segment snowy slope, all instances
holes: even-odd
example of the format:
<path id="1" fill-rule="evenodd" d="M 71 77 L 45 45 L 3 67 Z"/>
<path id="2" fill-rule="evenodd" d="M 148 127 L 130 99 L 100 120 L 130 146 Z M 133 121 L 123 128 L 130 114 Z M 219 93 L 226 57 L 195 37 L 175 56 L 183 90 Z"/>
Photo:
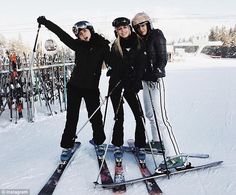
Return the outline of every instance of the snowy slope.
<path id="1" fill-rule="evenodd" d="M 227 59 L 211 59 L 199 57 L 189 57 L 182 61 L 168 64 L 167 71 L 167 77 L 165 78 L 167 113 L 182 152 L 197 153 L 210 153 L 210 159 L 191 159 L 192 164 L 199 164 L 219 160 L 225 161 L 222 166 L 204 171 L 189 173 L 179 176 L 174 176 L 169 179 L 162 179 L 156 180 L 165 194 L 170 195 L 184 194 L 199 195 L 219 195 L 223 194 L 234 195 L 236 191 L 236 148 L 235 144 L 236 136 L 236 109 L 236 61 Z M 0 141 L 1 145 L 0 162 L 0 189 L 30 189 L 31 194 L 37 194 L 45 183 L 50 175 L 54 170 L 58 162 L 61 149 L 59 146 L 61 136 L 65 122 L 65 112 L 49 117 L 45 115 L 42 109 L 38 109 L 37 120 L 33 123 L 29 123 L 24 119 L 20 120 L 17 125 L 8 121 L 8 111 L 4 112 L 0 119 Z M 113 193 L 108 190 L 94 188 L 93 183 L 97 179 L 98 168 L 93 147 L 88 142 L 92 135 L 91 127 L 89 123 L 81 132 L 78 139 L 82 144 L 74 159 L 62 177 L 54 193 L 56 195 L 94 194 L 98 195 L 101 194 L 106 195 Z M 130 179 L 141 176 L 135 161 L 131 154 L 125 154 L 124 160 L 124 164 L 126 179 Z M 125 140 L 134 136 L 134 119 L 125 102 Z M 105 127 L 107 138 L 106 142 L 110 141 L 113 123 L 113 114 L 111 105 L 109 102 L 108 113 Z M 146 187 L 142 182 L 128 187 L 126 194 L 147 194 Z M 104 72 L 101 81 L 101 93 L 103 97 L 107 94 L 107 79 Z M 86 110 L 82 108 L 78 128 L 78 130 L 87 119 Z M 111 172 L 114 173 L 112 154 L 108 153 L 107 160 Z M 148 156 L 148 164 L 153 172 L 154 166 L 150 156 Z M 156 161 L 160 162 L 162 158 L 158 157 Z"/>

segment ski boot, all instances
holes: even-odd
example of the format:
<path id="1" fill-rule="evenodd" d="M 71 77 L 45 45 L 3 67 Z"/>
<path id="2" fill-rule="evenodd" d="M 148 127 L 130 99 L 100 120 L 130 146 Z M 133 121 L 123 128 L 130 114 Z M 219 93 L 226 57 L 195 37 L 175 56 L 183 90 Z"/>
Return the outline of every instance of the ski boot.
<path id="1" fill-rule="evenodd" d="M 98 158 L 102 159 L 104 154 L 105 154 L 105 150 L 104 145 L 100 144 L 102 145 L 95 145 L 96 155 L 97 153 Z"/>
<path id="2" fill-rule="evenodd" d="M 120 166 L 122 162 L 123 154 L 123 152 L 122 147 L 115 147 L 114 152 L 114 156 L 116 164 L 116 166 Z"/>
<path id="3" fill-rule="evenodd" d="M 72 152 L 72 148 L 63 148 L 60 158 L 62 162 L 68 161 L 70 159 Z"/>
<path id="4" fill-rule="evenodd" d="M 137 148 L 137 154 L 136 154 L 140 164 L 142 165 L 140 166 L 145 166 L 146 153 L 144 148 Z"/>
<path id="5" fill-rule="evenodd" d="M 165 165 L 165 162 L 163 161 L 156 170 L 155 172 L 159 174 L 159 173 L 163 173 L 167 171 L 168 170 L 170 172 L 177 171 L 179 170 L 188 168 L 188 167 L 192 165 L 190 164 L 192 163 L 188 162 L 188 156 L 186 155 L 182 156 L 184 155 L 176 155 L 178 156 L 167 157 L 166 159 L 166 163 Z M 167 164 L 167 168 L 166 170 L 166 165 Z"/>

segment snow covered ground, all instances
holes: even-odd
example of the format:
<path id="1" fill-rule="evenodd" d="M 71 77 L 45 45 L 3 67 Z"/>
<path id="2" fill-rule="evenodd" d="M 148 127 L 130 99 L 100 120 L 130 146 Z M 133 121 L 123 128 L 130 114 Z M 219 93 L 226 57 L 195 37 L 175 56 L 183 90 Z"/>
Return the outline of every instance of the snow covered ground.
<path id="1" fill-rule="evenodd" d="M 194 195 L 219 195 L 223 194 L 232 195 L 236 194 L 236 130 L 236 60 L 228 59 L 214 59 L 199 57 L 189 57 L 177 62 L 167 64 L 167 75 L 165 79 L 166 95 L 166 106 L 169 119 L 182 152 L 195 153 L 210 153 L 210 159 L 189 159 L 195 165 L 213 161 L 224 160 L 223 164 L 216 168 L 174 176 L 169 179 L 158 179 L 157 181 L 164 194 L 169 195 L 189 194 Z M 0 160 L 0 189 L 30 189 L 30 194 L 37 194 L 45 183 L 57 165 L 61 149 L 59 145 L 65 122 L 65 112 L 48 117 L 42 109 L 38 108 L 37 117 L 35 123 L 28 123 L 25 119 L 21 119 L 17 125 L 8 121 L 8 111 L 4 112 L 0 119 L 0 141 L 1 145 Z M 56 195 L 71 195 L 82 194 L 105 195 L 112 194 L 112 191 L 94 187 L 93 182 L 97 179 L 98 167 L 93 147 L 88 143 L 92 135 L 91 127 L 89 123 L 79 135 L 78 139 L 82 144 L 74 159 L 63 175 L 54 193 Z M 125 153 L 124 160 L 125 178 L 130 179 L 141 176 L 132 154 Z M 134 118 L 125 102 L 125 140 L 134 136 Z M 145 184 L 141 182 L 127 187 L 126 195 L 135 194 L 147 194 Z M 106 142 L 109 142 L 112 131 L 113 121 L 113 114 L 111 105 L 109 102 L 108 113 L 105 127 L 107 138 Z M 105 70 L 101 80 L 101 93 L 103 97 L 106 95 L 108 78 L 105 77 Z M 82 108 L 78 128 L 87 120 L 87 111 Z M 114 173 L 112 153 L 108 153 L 107 158 L 108 165 L 112 174 Z M 154 166 L 149 155 L 147 161 L 149 167 L 153 172 Z M 157 162 L 161 162 L 161 157 L 157 157 Z"/>

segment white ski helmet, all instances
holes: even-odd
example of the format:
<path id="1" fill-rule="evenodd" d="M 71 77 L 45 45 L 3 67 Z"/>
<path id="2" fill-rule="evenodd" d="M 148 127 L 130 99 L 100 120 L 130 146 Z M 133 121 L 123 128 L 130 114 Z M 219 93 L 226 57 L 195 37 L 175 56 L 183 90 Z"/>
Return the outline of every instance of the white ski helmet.
<path id="1" fill-rule="evenodd" d="M 136 25 L 146 22 L 148 22 L 150 26 L 151 29 L 153 29 L 153 27 L 151 19 L 145 12 L 139 12 L 141 13 L 137 13 L 132 20 L 132 25 L 135 30 L 135 26 L 137 27 Z"/>

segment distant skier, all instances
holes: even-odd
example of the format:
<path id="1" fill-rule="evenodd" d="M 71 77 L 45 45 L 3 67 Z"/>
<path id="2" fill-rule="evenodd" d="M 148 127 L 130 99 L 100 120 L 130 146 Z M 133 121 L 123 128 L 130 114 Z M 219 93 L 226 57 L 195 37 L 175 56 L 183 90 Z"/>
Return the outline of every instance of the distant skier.
<path id="1" fill-rule="evenodd" d="M 152 22 L 149 16 L 146 13 L 142 12 L 136 14 L 132 20 L 132 25 L 136 33 L 140 35 L 145 43 L 148 60 L 144 69 L 143 82 L 143 98 L 146 117 L 149 119 L 151 128 L 152 136 L 153 139 L 151 143 L 152 147 L 159 149 L 161 149 L 158 135 L 157 126 L 154 115 L 152 104 L 153 102 L 154 109 L 157 117 L 157 121 L 158 125 L 166 152 L 166 155 L 169 156 L 176 155 L 178 151 L 176 150 L 175 143 L 173 145 L 173 138 L 168 132 L 164 124 L 161 116 L 160 101 L 159 94 L 161 89 L 158 88 L 158 83 L 162 77 L 166 77 L 165 69 L 167 62 L 167 57 L 166 40 L 163 33 L 160 29 L 154 29 Z M 148 148 L 150 146 L 147 144 Z"/>
<path id="2" fill-rule="evenodd" d="M 69 34 L 62 30 L 59 26 L 48 20 L 44 16 L 40 16 L 37 20 L 39 24 L 43 24 L 44 25 L 58 36 L 62 42 L 75 51 L 75 61 L 76 65 L 73 71 L 70 79 L 67 85 L 67 114 L 65 127 L 61 142 L 61 147 L 64 148 L 61 155 L 61 160 L 64 161 L 70 157 L 72 148 L 76 138 L 76 131 L 78 120 L 81 101 L 84 98 L 89 118 L 95 110 L 99 107 L 100 103 L 99 99 L 100 93 L 98 89 L 101 72 L 102 65 L 104 61 L 107 63 L 109 58 L 110 50 L 109 45 L 109 41 L 104 39 L 101 35 L 95 33 L 93 26 L 88 21 L 80 21 L 75 24 L 72 29 L 77 39 L 72 38 Z M 103 124 L 101 111 L 99 109 L 90 121 L 92 123 L 93 135 L 93 139 L 96 145 L 97 154 L 101 156 L 104 152 L 104 146 L 102 145 L 105 140 L 104 126 Z"/>
<path id="3" fill-rule="evenodd" d="M 146 57 L 141 39 L 136 33 L 132 31 L 132 27 L 130 25 L 130 20 L 124 17 L 120 17 L 114 20 L 112 24 L 115 29 L 115 33 L 117 37 L 112 46 L 111 51 L 111 69 L 108 73 L 108 77 L 110 74 L 109 86 L 109 90 L 113 89 L 116 84 L 120 81 L 122 82 L 117 88 L 111 95 L 111 99 L 116 119 L 114 127 L 113 132 L 112 144 L 116 147 L 114 151 L 115 158 L 122 158 L 122 149 L 121 147 L 124 143 L 123 136 L 124 138 L 124 129 L 123 125 L 124 121 L 124 115 L 122 95 L 122 90 L 124 89 L 123 95 L 125 99 L 129 105 L 132 111 L 136 121 L 135 136 L 135 146 L 139 149 L 138 154 L 140 160 L 145 160 L 145 153 L 144 149 L 145 143 L 145 131 L 144 122 L 142 121 L 143 113 L 137 94 L 142 87 L 142 83 L 141 80 L 143 72 L 143 67 L 146 61 Z"/>

